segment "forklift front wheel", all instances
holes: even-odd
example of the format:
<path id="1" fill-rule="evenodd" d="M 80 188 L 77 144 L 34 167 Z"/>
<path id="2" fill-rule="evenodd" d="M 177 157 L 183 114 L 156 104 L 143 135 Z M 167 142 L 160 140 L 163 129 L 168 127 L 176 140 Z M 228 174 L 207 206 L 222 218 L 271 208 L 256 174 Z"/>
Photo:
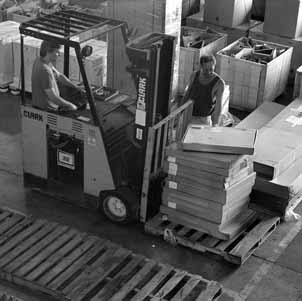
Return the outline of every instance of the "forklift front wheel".
<path id="1" fill-rule="evenodd" d="M 128 223 L 136 218 L 137 210 L 137 206 L 135 206 L 136 200 L 132 193 L 124 188 L 123 191 L 116 191 L 104 192 L 101 197 L 102 205 L 103 212 L 107 218 L 114 222 L 124 224 Z"/>

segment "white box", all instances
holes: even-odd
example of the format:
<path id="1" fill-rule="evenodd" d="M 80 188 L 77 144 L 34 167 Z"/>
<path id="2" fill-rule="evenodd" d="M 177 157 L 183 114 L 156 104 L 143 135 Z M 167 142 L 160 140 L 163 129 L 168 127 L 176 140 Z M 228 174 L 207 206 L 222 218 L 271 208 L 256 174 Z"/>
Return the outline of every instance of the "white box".
<path id="1" fill-rule="evenodd" d="M 230 27 L 235 27 L 249 21 L 251 15 L 253 0 L 206 0 L 204 8 L 204 21 L 210 23 Z"/>

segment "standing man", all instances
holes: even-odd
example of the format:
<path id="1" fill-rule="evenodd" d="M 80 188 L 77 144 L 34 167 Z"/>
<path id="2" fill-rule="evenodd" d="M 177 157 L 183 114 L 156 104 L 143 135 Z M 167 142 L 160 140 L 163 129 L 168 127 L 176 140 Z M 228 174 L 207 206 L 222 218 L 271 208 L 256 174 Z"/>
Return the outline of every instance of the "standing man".
<path id="1" fill-rule="evenodd" d="M 225 86 L 223 79 L 219 75 L 214 72 L 216 64 L 216 59 L 212 54 L 207 56 L 202 56 L 200 59 L 200 70 L 194 72 L 191 77 L 189 85 L 186 88 L 184 97 L 184 101 L 187 101 L 189 99 L 193 100 L 193 120 L 199 123 L 211 126 L 217 126 L 221 115 L 222 107 L 222 98 Z"/>
<path id="2" fill-rule="evenodd" d="M 60 96 L 60 92 L 58 86 L 57 81 L 63 84 L 74 88 L 79 89 L 76 85 L 71 82 L 66 76 L 58 71 L 54 66 L 59 55 L 60 45 L 52 42 L 46 41 L 42 41 L 40 48 L 40 56 L 35 59 L 32 69 L 32 75 L 31 79 L 32 89 L 32 105 L 37 108 L 44 110 L 76 110 L 77 108 L 74 104 L 66 100 Z"/>

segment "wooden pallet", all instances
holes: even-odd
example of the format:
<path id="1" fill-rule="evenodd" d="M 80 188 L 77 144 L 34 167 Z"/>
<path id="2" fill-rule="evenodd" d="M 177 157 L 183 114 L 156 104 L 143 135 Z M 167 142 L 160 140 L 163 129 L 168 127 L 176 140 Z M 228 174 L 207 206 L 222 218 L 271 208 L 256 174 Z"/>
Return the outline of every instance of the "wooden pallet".
<path id="1" fill-rule="evenodd" d="M 0 277 L 15 284 L 24 286 L 36 291 L 47 293 L 57 300 L 146 300 L 218 300 L 222 293 L 222 286 L 214 281 L 209 281 L 201 277 L 146 258 L 109 241 L 76 230 L 67 226 L 41 219 L 34 219 L 8 210 L 0 209 Z"/>
<path id="2" fill-rule="evenodd" d="M 262 217 L 258 215 L 251 221 L 243 231 L 230 240 L 225 241 L 214 237 L 202 232 L 181 225 L 168 220 L 166 216 L 160 213 L 159 213 L 145 224 L 145 231 L 155 235 L 162 236 L 167 240 L 173 243 L 182 245 L 201 252 L 210 252 L 221 256 L 226 260 L 232 263 L 239 265 L 243 264 L 252 254 L 266 239 L 276 228 L 280 221 L 280 217 Z"/>

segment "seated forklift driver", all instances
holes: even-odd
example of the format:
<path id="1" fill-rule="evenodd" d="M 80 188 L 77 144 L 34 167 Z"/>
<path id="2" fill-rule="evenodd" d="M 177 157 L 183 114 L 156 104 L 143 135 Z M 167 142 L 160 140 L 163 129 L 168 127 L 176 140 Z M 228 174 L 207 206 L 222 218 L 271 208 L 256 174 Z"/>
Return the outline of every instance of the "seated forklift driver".
<path id="1" fill-rule="evenodd" d="M 217 126 L 221 115 L 222 107 L 222 98 L 225 86 L 223 79 L 219 75 L 214 72 L 216 63 L 215 57 L 211 55 L 207 56 L 202 56 L 200 59 L 200 70 L 194 72 L 191 77 L 189 85 L 186 88 L 184 99 L 186 101 L 190 99 L 194 101 L 193 110 L 193 121 L 199 123 L 212 126 Z"/>
<path id="2" fill-rule="evenodd" d="M 52 42 L 46 41 L 42 41 L 40 48 L 40 56 L 35 59 L 32 69 L 32 76 L 31 80 L 32 86 L 32 106 L 44 110 L 56 110 L 71 111 L 77 110 L 77 106 L 61 97 L 57 82 L 57 81 L 64 85 L 77 89 L 81 89 L 74 84 L 63 74 L 58 71 L 54 66 L 55 63 L 59 54 L 60 45 Z"/>

